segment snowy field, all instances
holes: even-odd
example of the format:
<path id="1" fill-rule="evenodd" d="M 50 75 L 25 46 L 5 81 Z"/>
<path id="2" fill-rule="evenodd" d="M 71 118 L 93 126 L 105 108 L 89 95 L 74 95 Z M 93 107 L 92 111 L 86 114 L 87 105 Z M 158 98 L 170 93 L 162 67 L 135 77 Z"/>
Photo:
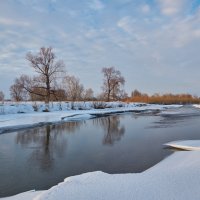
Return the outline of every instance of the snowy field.
<path id="1" fill-rule="evenodd" d="M 1 200 L 66 200 L 82 200 L 114 200 L 119 199 L 128 200 L 132 199 L 137 200 L 166 200 L 172 199 L 183 200 L 189 199 L 196 200 L 200 200 L 200 190 L 199 186 L 200 176 L 200 150 L 200 141 L 196 140 L 197 141 L 188 140 L 190 141 L 179 141 L 171 142 L 167 144 L 162 144 L 168 146 L 193 151 L 188 151 L 176 152 L 153 167 L 141 173 L 119 174 L 112 174 L 112 175 L 99 171 L 87 173 L 80 175 L 67 178 L 61 183 L 45 191 L 31 191 L 16 195 L 16 196 L 5 198 L 1 198 Z M 42 123 L 52 122 L 50 123 L 66 121 L 88 119 L 103 114 L 131 111 L 141 111 L 148 112 L 161 110 L 160 111 L 171 113 L 170 112 L 171 107 L 173 114 L 173 109 L 180 106 L 171 106 L 139 104 L 127 104 L 118 102 L 120 103 L 109 103 L 114 105 L 104 109 L 93 109 L 89 102 L 85 104 L 87 108 L 86 110 L 79 109 L 73 110 L 68 108 L 58 111 L 55 107 L 57 106 L 52 106 L 51 112 L 42 112 L 42 109 L 37 111 L 37 112 L 31 109 L 31 104 L 16 105 L 12 105 L 13 110 L 7 105 L 3 108 L 4 112 L 0 116 L 0 128 L 1 132 L 18 128 L 36 126 Z"/>

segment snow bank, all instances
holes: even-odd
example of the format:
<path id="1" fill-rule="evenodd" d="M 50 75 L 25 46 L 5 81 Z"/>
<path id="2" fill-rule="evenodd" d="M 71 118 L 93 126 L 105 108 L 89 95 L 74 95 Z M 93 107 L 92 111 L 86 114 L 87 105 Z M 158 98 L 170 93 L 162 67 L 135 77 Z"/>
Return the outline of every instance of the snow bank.
<path id="1" fill-rule="evenodd" d="M 158 111 L 176 107 L 181 107 L 176 105 L 168 105 L 170 106 L 162 105 L 139 104 L 128 104 L 116 102 L 110 102 L 110 107 L 103 109 L 92 109 L 92 108 L 84 110 L 65 110 L 46 112 L 36 112 L 32 111 L 28 103 L 26 108 L 25 104 L 19 105 L 15 107 L 10 105 L 13 109 L 15 113 L 17 109 L 24 107 L 23 108 L 25 112 L 26 109 L 27 113 L 20 112 L 12 114 L 11 115 L 12 111 L 8 108 L 9 112 L 5 112 L 5 114 L 0 114 L 0 133 L 2 133 L 16 130 L 26 128 L 30 128 L 47 124 L 52 123 L 60 123 L 63 121 L 71 121 L 84 120 L 100 116 L 107 115 L 115 113 L 132 112 L 142 112 L 146 113 L 154 111 Z M 89 103 L 91 104 L 91 102 L 85 103 L 83 102 L 79 102 L 79 106 L 88 105 L 87 108 L 89 108 Z"/>
<path id="2" fill-rule="evenodd" d="M 2 200 L 31 200 L 33 199 L 40 194 L 42 194 L 43 191 L 39 191 L 31 190 L 33 191 L 29 191 L 22 193 L 21 193 L 17 195 L 12 196 L 10 197 L 0 198 Z"/>
<path id="3" fill-rule="evenodd" d="M 200 108 L 200 104 L 194 104 L 193 107 L 198 108 Z"/>
<path id="4" fill-rule="evenodd" d="M 122 108 L 143 107 L 147 107 L 147 109 L 150 105 L 153 109 L 160 109 L 161 106 L 162 108 L 181 107 L 178 105 L 153 105 L 142 103 L 134 103 L 114 102 L 65 102 L 53 102 L 49 104 L 49 112 L 58 111 L 81 110 L 91 110 L 95 109 L 95 107 L 101 106 L 108 109 L 109 108 L 117 108 L 124 107 Z M 43 112 L 46 108 L 44 102 L 22 102 L 18 103 L 14 102 L 5 102 L 4 104 L 0 104 L 0 114 L 9 114 L 26 113 Z"/>
<path id="5" fill-rule="evenodd" d="M 176 141 L 168 143 L 165 144 L 165 146 L 171 147 L 184 150 L 198 150 L 199 152 L 200 148 L 200 140 L 185 140 L 183 141 Z"/>
<path id="6" fill-rule="evenodd" d="M 56 111 L 60 111 L 79 110 L 90 110 L 95 108 L 96 105 L 96 107 L 101 106 L 107 108 L 112 108 L 123 107 L 132 106 L 133 104 L 127 104 L 123 102 L 52 102 L 48 104 L 50 105 L 49 106 L 48 110 L 51 112 Z M 42 112 L 46 110 L 46 104 L 45 106 L 44 102 L 22 102 L 18 103 L 14 102 L 5 102 L 4 104 L 0 104 L 0 114 L 8 114 L 25 113 Z M 147 104 L 135 104 L 133 105 L 136 106 L 145 105 Z"/>
<path id="7" fill-rule="evenodd" d="M 200 188 L 199 184 L 200 170 L 200 151 L 194 151 L 192 152 L 177 152 L 150 169 L 142 173 L 136 174 L 115 174 L 111 175 L 101 172 L 93 172 L 67 178 L 61 183 L 32 199 L 35 200 L 75 200 L 79 199 L 90 200 L 114 200 L 119 199 L 128 200 L 132 199 L 137 200 L 149 199 L 147 200 L 167 200 L 171 199 L 182 200 L 186 200 L 190 199 L 195 200 L 200 200 Z"/>

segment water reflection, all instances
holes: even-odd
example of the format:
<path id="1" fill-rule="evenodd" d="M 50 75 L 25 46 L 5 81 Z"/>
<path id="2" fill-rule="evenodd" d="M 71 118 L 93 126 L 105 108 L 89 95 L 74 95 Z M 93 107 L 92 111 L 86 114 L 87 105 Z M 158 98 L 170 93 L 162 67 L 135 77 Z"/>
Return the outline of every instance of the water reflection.
<path id="1" fill-rule="evenodd" d="M 120 124 L 120 117 L 117 115 L 113 116 L 106 117 L 98 118 L 97 118 L 93 120 L 94 125 L 102 127 L 105 133 L 104 132 L 103 144 L 108 145 L 112 145 L 116 142 L 114 141 L 119 141 L 124 134 L 125 132 L 125 127 Z M 121 117 L 122 119 L 122 116 Z"/>
<path id="2" fill-rule="evenodd" d="M 70 122 L 68 123 L 56 125 L 46 125 L 48 126 L 33 129 L 29 129 L 22 132 L 19 132 L 16 136 L 16 143 L 21 145 L 24 148 L 28 148 L 33 151 L 32 152 L 29 157 L 28 162 L 30 166 L 34 165 L 38 165 L 40 169 L 45 170 L 51 170 L 53 167 L 55 160 L 55 158 L 60 157 L 65 157 L 67 152 L 67 140 L 66 133 L 73 133 L 78 129 L 79 129 L 84 122 Z"/>

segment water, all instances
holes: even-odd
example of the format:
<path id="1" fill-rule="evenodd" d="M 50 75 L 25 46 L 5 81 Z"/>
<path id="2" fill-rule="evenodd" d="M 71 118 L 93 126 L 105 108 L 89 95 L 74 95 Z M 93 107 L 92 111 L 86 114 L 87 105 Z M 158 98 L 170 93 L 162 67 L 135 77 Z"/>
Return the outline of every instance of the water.
<path id="1" fill-rule="evenodd" d="M 0 135 L 0 197 L 9 196 L 32 189 L 41 190 L 47 189 L 60 182 L 66 177 L 92 171 L 100 170 L 109 173 L 136 173 L 141 172 L 151 167 L 172 153 L 172 150 L 164 148 L 163 144 L 174 140 L 189 139 L 200 139 L 200 132 L 199 128 L 200 118 L 200 110 L 187 106 L 180 109 L 175 109 L 174 115 L 164 114 L 159 115 L 130 113 L 98 118 L 86 121 L 72 122 L 57 125 L 47 126 L 4 134 Z"/>

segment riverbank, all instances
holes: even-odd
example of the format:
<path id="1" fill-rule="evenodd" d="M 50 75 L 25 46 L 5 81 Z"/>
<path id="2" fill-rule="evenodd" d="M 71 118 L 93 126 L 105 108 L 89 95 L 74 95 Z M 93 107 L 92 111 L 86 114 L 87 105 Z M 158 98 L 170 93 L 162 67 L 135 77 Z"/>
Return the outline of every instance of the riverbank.
<path id="1" fill-rule="evenodd" d="M 14 131 L 22 129 L 31 128 L 39 126 L 42 126 L 46 124 L 60 123 L 68 121 L 73 121 L 84 120 L 110 114 L 128 112 L 153 112 L 157 111 L 157 112 L 166 110 L 172 108 L 178 108 L 182 105 L 166 105 L 144 104 L 132 103 L 128 104 L 120 102 L 113 102 L 107 103 L 106 108 L 102 109 L 94 109 L 91 102 L 85 103 L 86 102 L 77 103 L 77 106 L 75 110 L 69 109 L 65 107 L 63 103 L 63 110 L 58 110 L 57 103 L 53 104 L 49 112 L 42 112 L 45 106 L 44 103 L 38 104 L 40 108 L 37 112 L 32 109 L 32 105 L 29 101 L 27 104 L 21 103 L 23 104 L 16 104 L 4 105 L 0 108 L 5 111 L 0 114 L 0 134 L 3 133 Z M 78 108 L 83 107 L 86 105 L 84 110 Z"/>

